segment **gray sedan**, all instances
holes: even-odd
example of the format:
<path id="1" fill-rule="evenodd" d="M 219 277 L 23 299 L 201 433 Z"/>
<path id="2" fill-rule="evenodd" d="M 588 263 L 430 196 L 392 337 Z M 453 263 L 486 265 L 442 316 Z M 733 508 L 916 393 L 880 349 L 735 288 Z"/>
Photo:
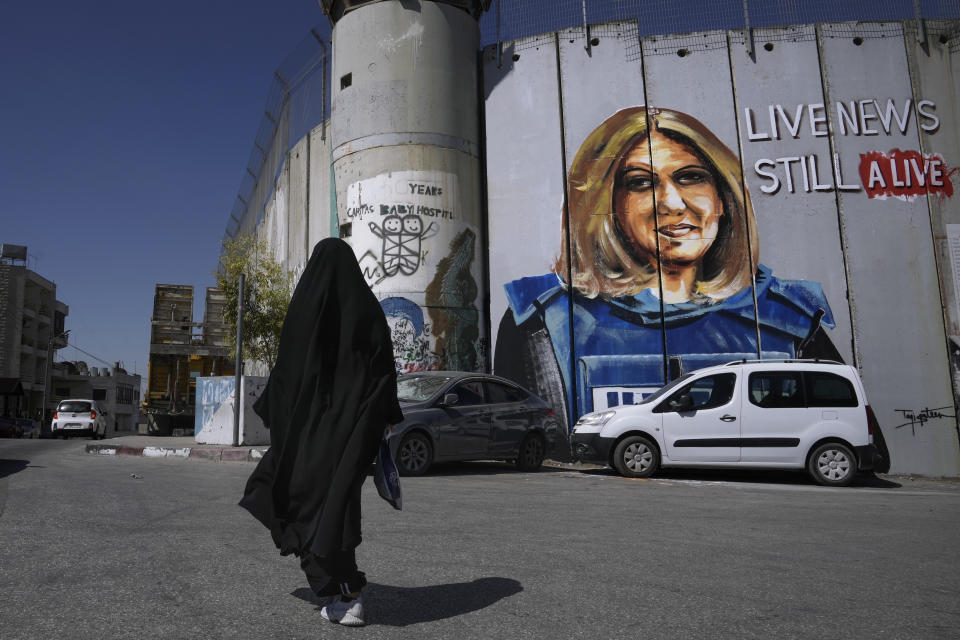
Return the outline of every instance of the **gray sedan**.
<path id="1" fill-rule="evenodd" d="M 492 375 L 463 372 L 436 371 L 400 375 L 398 379 L 398 397 L 406 419 L 392 429 L 389 441 L 401 475 L 422 475 L 434 462 L 485 459 L 513 460 L 520 470 L 534 471 L 540 468 L 546 452 L 554 443 L 558 428 L 558 420 L 552 409 L 540 398 L 512 382 Z"/>

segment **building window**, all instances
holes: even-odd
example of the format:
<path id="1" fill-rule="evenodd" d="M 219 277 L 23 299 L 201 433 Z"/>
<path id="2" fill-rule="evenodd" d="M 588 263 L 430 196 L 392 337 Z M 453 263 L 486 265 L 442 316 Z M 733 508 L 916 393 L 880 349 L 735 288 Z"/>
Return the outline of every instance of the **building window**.
<path id="1" fill-rule="evenodd" d="M 116 397 L 115 402 L 118 404 L 128 405 L 133 404 L 133 388 L 126 385 L 118 385 L 116 389 Z"/>
<path id="2" fill-rule="evenodd" d="M 55 396 L 65 398 L 70 395 L 70 387 L 55 387 L 54 392 Z"/>
<path id="3" fill-rule="evenodd" d="M 93 400 L 106 400 L 106 389 L 93 389 Z"/>

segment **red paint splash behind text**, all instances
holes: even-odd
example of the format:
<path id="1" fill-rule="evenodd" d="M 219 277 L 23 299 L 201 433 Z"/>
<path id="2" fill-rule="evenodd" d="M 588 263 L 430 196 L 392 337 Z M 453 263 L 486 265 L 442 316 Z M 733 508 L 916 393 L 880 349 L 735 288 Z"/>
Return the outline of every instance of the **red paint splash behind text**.
<path id="1" fill-rule="evenodd" d="M 868 197 L 891 196 L 903 198 L 910 198 L 929 193 L 951 198 L 953 194 L 952 174 L 956 173 L 959 169 L 948 167 L 938 154 L 922 154 L 918 151 L 894 149 L 887 153 L 876 151 L 860 154 L 859 175 Z"/>

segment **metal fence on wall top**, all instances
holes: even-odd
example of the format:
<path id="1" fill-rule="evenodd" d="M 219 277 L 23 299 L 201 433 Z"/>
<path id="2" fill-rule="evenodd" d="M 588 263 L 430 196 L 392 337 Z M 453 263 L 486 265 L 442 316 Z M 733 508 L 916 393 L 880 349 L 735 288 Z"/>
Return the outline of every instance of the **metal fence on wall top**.
<path id="1" fill-rule="evenodd" d="M 480 17 L 480 38 L 483 46 L 513 41 L 513 51 L 541 45 L 560 29 L 580 28 L 587 47 L 590 33 L 601 35 L 615 28 L 619 37 L 638 41 L 631 55 L 640 55 L 639 39 L 646 36 L 761 27 L 775 27 L 826 22 L 960 19 L 960 3 L 955 0 L 859 0 L 852 2 L 822 0 L 493 0 L 488 11 Z M 254 230 L 274 189 L 274 184 L 289 148 L 314 128 L 330 117 L 330 54 L 329 25 L 322 22 L 309 31 L 277 69 L 272 79 L 263 115 L 225 231 L 225 239 Z M 930 33 L 930 37 L 949 37 L 960 47 L 960 40 L 953 34 Z M 710 46 L 710 39 L 690 42 L 689 46 L 698 48 Z M 663 53 L 677 53 L 675 48 Z"/>
<path id="2" fill-rule="evenodd" d="M 741 29 L 747 27 L 775 27 L 824 22 L 901 20 L 914 18 L 929 19 L 960 18 L 960 4 L 954 0 L 864 0 L 841 2 L 834 0 L 529 0 L 494 0 L 486 14 L 481 19 L 481 42 L 486 45 L 547 33 L 565 28 L 586 26 L 615 21 L 637 21 L 637 36 L 687 33 L 697 31 Z"/>
<path id="3" fill-rule="evenodd" d="M 232 207 L 225 233 L 225 239 L 241 233 L 249 233 L 253 231 L 274 188 L 274 181 L 283 164 L 285 154 L 294 143 L 330 117 L 330 93 L 328 87 L 330 57 L 329 28 L 319 25 L 308 32 L 276 70 L 271 80 L 265 107 L 236 199 Z"/>

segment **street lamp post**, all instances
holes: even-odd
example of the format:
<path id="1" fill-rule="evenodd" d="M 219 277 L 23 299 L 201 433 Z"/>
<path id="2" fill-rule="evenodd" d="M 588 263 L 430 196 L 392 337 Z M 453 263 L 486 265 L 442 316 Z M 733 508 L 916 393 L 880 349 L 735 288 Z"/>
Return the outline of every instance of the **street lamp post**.
<path id="1" fill-rule="evenodd" d="M 50 365 L 51 355 L 51 348 L 55 339 L 61 338 L 66 339 L 71 330 L 67 330 L 59 334 L 51 335 L 47 342 L 46 349 L 46 356 L 44 368 L 40 426 L 41 430 L 46 422 L 46 413 L 47 391 L 49 383 L 51 369 Z"/>

